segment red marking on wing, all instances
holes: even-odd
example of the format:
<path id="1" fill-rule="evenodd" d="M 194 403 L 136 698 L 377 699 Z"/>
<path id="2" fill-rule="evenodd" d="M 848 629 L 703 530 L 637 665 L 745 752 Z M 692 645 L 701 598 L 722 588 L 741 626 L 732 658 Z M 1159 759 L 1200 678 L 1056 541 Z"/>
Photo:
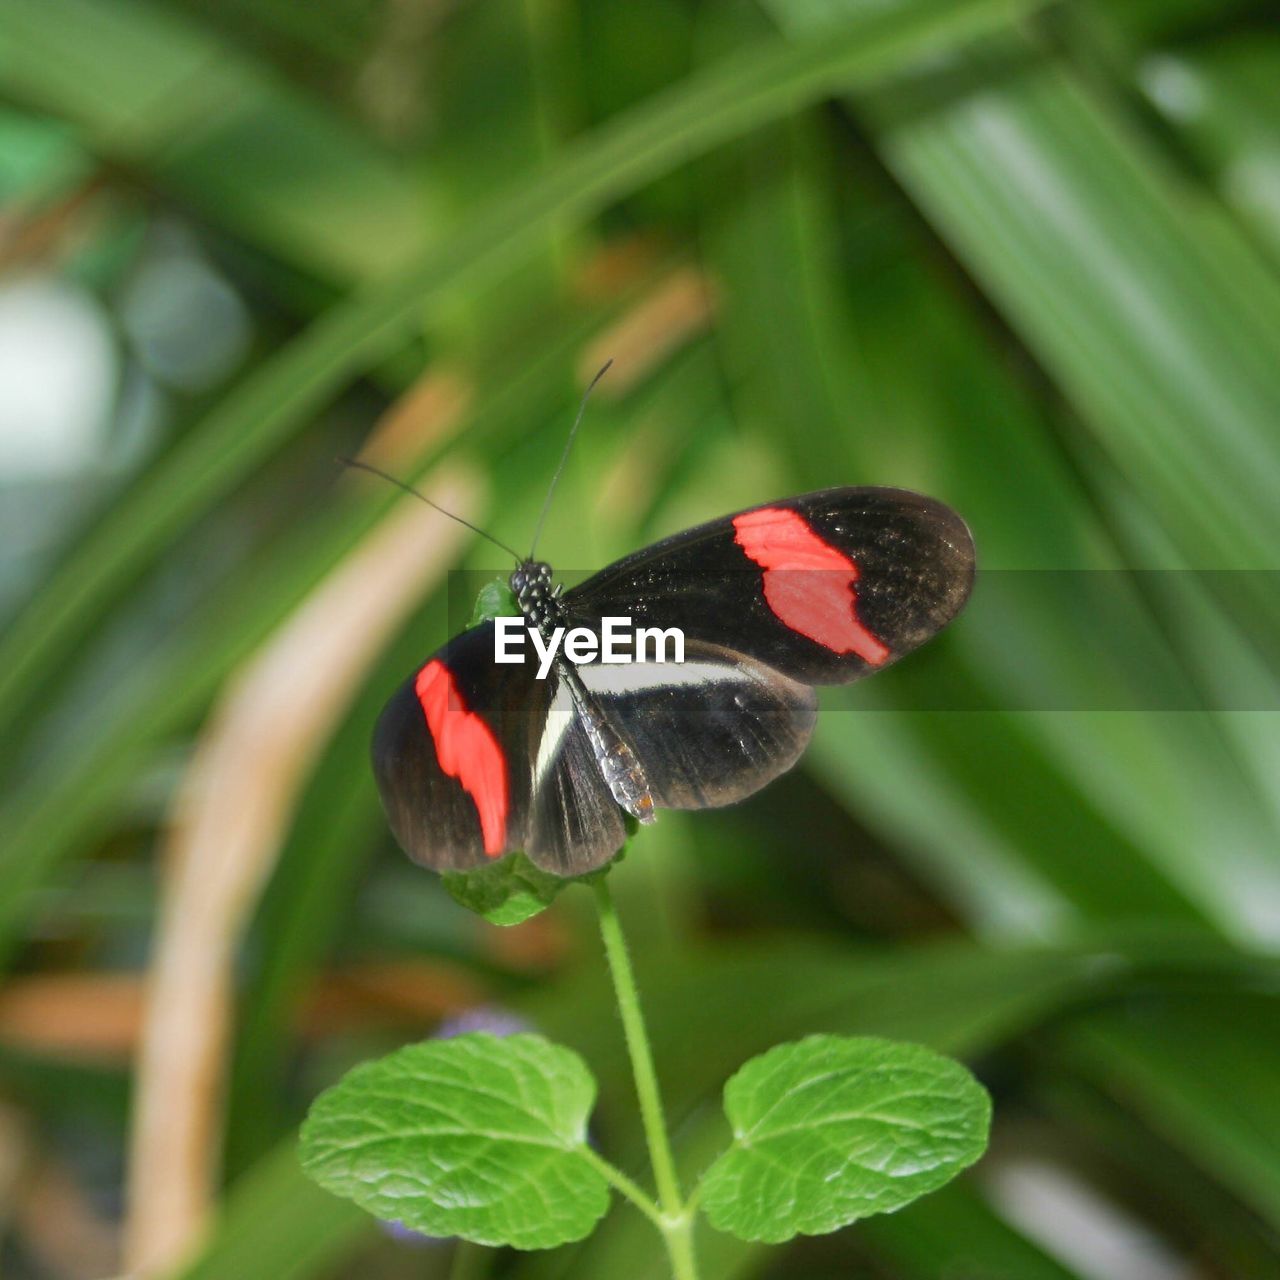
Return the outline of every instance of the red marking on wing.
<path id="1" fill-rule="evenodd" d="M 421 669 L 415 681 L 415 691 L 424 713 L 442 772 L 458 780 L 475 803 L 481 827 L 485 853 L 492 857 L 500 855 L 505 848 L 508 807 L 508 777 L 504 752 L 486 723 L 477 715 L 466 708 L 450 671 L 440 660 L 432 660 Z"/>
<path id="2" fill-rule="evenodd" d="M 798 512 L 785 508 L 762 508 L 734 517 L 735 541 L 750 559 L 764 569 L 763 588 L 767 606 L 788 627 L 838 654 L 853 653 L 871 665 L 880 665 L 890 656 L 890 649 L 857 620 L 855 586 L 860 571 L 854 560 L 824 541 Z"/>

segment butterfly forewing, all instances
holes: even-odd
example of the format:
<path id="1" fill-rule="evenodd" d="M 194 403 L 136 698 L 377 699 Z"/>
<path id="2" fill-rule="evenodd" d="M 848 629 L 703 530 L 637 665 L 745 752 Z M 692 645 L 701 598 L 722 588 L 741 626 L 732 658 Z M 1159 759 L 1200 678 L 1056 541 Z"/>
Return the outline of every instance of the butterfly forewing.
<path id="1" fill-rule="evenodd" d="M 486 623 L 454 638 L 397 689 L 379 717 L 373 740 L 374 773 L 390 825 L 400 844 L 412 858 L 437 870 L 467 869 L 524 846 L 530 805 L 528 758 L 534 728 L 545 716 L 552 691 L 528 665 L 498 666 L 494 661 L 493 623 Z"/>
<path id="2" fill-rule="evenodd" d="M 808 684 L 844 683 L 882 668 L 929 639 L 959 612 L 971 589 L 974 570 L 973 542 L 965 523 L 945 505 L 911 492 L 882 488 L 838 488 L 769 503 L 680 533 L 620 560 L 565 594 L 565 606 L 577 625 L 607 616 L 628 616 L 638 626 L 682 629 L 686 637 L 730 648 Z"/>

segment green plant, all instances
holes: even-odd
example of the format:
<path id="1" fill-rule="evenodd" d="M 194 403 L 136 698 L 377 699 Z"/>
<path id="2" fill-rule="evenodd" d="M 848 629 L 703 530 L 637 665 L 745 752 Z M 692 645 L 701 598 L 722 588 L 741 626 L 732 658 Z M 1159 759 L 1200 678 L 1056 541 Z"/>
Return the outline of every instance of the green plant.
<path id="1" fill-rule="evenodd" d="M 656 1197 L 594 1149 L 587 1130 L 597 1085 L 581 1056 L 536 1034 L 499 1038 L 483 1032 L 414 1044 L 357 1067 L 315 1101 L 300 1135 L 303 1166 L 321 1186 L 422 1234 L 527 1249 L 556 1247 L 586 1238 L 609 1209 L 609 1190 L 617 1191 L 661 1233 L 675 1280 L 697 1280 L 693 1232 L 697 1215 L 741 1240 L 780 1243 L 802 1234 L 825 1234 L 872 1214 L 891 1212 L 946 1184 L 985 1151 L 991 1100 L 964 1066 L 923 1046 L 881 1038 L 817 1035 L 774 1047 L 741 1066 L 725 1086 L 724 1103 L 733 1138 L 685 1196 L 673 1158 L 650 1041 L 630 957 L 605 868 L 579 880 L 592 890 L 646 1140 Z M 476 872 L 448 874 L 445 884 L 456 899 L 495 924 L 516 924 L 543 910 L 570 881 L 539 872 L 518 852 Z M 486 589 L 477 602 L 476 620 L 513 610 L 503 590 Z"/>
<path id="2" fill-rule="evenodd" d="M 725 1087 L 725 1108 L 734 1136 L 687 1197 L 682 1193 L 669 1143 L 653 1060 L 630 960 L 605 874 L 592 885 L 658 1192 L 653 1196 L 592 1147 L 587 1128 L 597 1085 L 582 1057 L 535 1034 L 499 1038 L 484 1031 L 415 1044 L 356 1068 L 316 1101 L 301 1133 L 303 1166 L 321 1185 L 377 1215 L 430 1235 L 526 1249 L 548 1248 L 583 1239 L 608 1210 L 610 1188 L 639 1210 L 661 1234 L 676 1280 L 697 1277 L 692 1231 L 699 1211 L 714 1226 L 747 1241 L 782 1242 L 800 1234 L 823 1234 L 873 1214 L 893 1211 L 942 1186 L 981 1155 L 986 1145 L 991 1106 L 984 1090 L 960 1064 L 922 1046 L 874 1037 L 813 1036 L 774 1048 L 744 1064 Z"/>
<path id="3" fill-rule="evenodd" d="M 1068 1175 L 1187 1266 L 1230 1277 L 1280 1270 L 1279 715 L 1274 577 L 1280 472 L 1280 207 L 1275 199 L 1280 44 L 1265 0 L 1064 0 L 1063 4 L 834 0 L 489 0 L 483 5 L 376 0 L 6 0 L 0 7 L 0 173 L 6 266 L 86 294 L 114 334 L 120 379 L 103 440 L 122 447 L 63 479 L 25 473 L 21 447 L 5 451 L 0 830 L 0 955 L 7 959 L 0 1088 L 28 1153 L 114 1206 L 136 1097 L 123 1028 L 91 1058 L 63 1046 L 101 1025 L 98 994 L 149 984 L 173 787 L 244 667 L 392 513 L 394 493 L 335 476 L 332 460 L 416 403 L 419 375 L 461 386 L 460 408 L 401 439 L 396 473 L 423 483 L 462 467 L 480 481 L 473 517 L 513 541 L 531 529 L 530 476 L 550 473 L 565 408 L 619 320 L 651 317 L 672 275 L 696 276 L 708 300 L 695 323 L 652 330 L 574 463 L 548 536 L 552 558 L 587 569 L 719 510 L 830 483 L 898 483 L 936 494 L 966 513 L 982 549 L 984 576 L 965 627 L 852 699 L 829 698 L 805 762 L 747 809 L 664 821 L 609 878 L 629 934 L 684 1189 L 727 1141 L 717 1093 L 741 1062 L 806 1033 L 901 1038 L 986 1065 L 1001 1083 L 995 1150 L 979 1169 L 903 1210 L 782 1249 L 704 1230 L 698 1256 L 705 1280 L 864 1275 L 1081 1280 L 1099 1266 L 994 1189 L 1028 1156 Z M 272 869 L 234 953 L 234 1009 L 201 1164 L 208 1225 L 176 1271 L 185 1280 L 441 1280 L 451 1258 L 388 1240 L 368 1213 L 308 1180 L 297 1161 L 297 1126 L 313 1096 L 347 1067 L 431 1031 L 439 989 L 511 1008 L 589 1063 L 600 1086 L 593 1127 L 624 1170 L 644 1170 L 644 1141 L 587 891 L 575 888 L 522 931 L 483 928 L 391 847 L 367 766 L 369 728 L 391 684 L 445 638 L 441 583 L 386 642 L 291 796 Z M 249 313 L 254 341 L 224 381 L 194 394 L 149 375 L 122 312 L 132 282 L 176 233 L 218 271 Z M 581 1245 L 494 1259 L 505 1280 L 652 1280 L 666 1260 L 649 1220 L 620 1206 Z M 1111 580 L 1110 607 L 1087 614 L 1011 589 L 1046 569 Z M 416 1005 L 353 998 L 352 976 L 390 964 L 417 972 Z M 38 1256 L 24 1199 L 39 1178 L 14 1186 L 4 1257 Z M 509 913 L 535 910 L 546 888 L 517 866 Z M 68 1017 L 62 989 L 92 997 L 95 1018 Z M 155 434 L 138 450 L 139 400 Z M 205 315 L 176 316 L 202 342 Z"/>

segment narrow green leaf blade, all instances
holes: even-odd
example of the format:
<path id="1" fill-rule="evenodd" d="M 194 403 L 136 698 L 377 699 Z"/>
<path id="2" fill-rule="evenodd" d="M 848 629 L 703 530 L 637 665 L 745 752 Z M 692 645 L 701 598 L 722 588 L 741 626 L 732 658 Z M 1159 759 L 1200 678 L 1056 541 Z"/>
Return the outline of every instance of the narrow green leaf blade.
<path id="1" fill-rule="evenodd" d="M 73 650 L 76 637 L 129 579 L 151 564 L 175 536 L 285 443 L 343 386 L 396 350 L 427 308 L 487 281 L 541 243 L 549 228 L 579 225 L 615 201 L 713 148 L 851 85 L 871 83 L 960 40 L 1003 27 L 1031 4 L 1031 0 L 918 0 L 887 12 L 876 10 L 810 42 L 768 39 L 746 48 L 582 139 L 544 170 L 475 213 L 455 234 L 426 248 L 419 257 L 325 312 L 306 331 L 223 398 L 163 461 L 144 475 L 31 602 L 0 643 L 0 720 L 16 721 L 29 690 Z"/>
<path id="2" fill-rule="evenodd" d="M 799 1234 L 825 1234 L 874 1213 L 891 1212 L 940 1187 L 982 1155 L 987 1143 L 991 1107 L 987 1093 L 961 1064 L 918 1045 L 866 1037 L 814 1036 L 775 1048 L 747 1063 L 725 1086 L 725 1107 L 734 1131 L 734 1145 L 712 1165 L 704 1181 L 704 1210 L 713 1226 L 745 1239 L 777 1243 Z"/>
<path id="3" fill-rule="evenodd" d="M 277 1146 L 233 1185 L 219 1212 L 216 1226 L 195 1256 L 173 1273 L 166 1273 L 165 1280 L 310 1280 L 314 1277 L 334 1275 L 376 1235 L 376 1225 L 355 1205 L 338 1201 L 307 1180 L 299 1168 L 293 1138 Z"/>
<path id="4" fill-rule="evenodd" d="M 584 1062 L 571 1051 L 529 1034 L 502 1038 L 482 1033 L 413 1045 L 357 1068 L 317 1100 L 301 1132 L 303 1168 L 323 1187 L 356 1202 L 379 1217 L 437 1237 L 457 1236 L 486 1245 L 510 1245 L 525 1249 L 549 1248 L 585 1237 L 608 1208 L 608 1187 L 586 1151 L 586 1127 L 596 1086 Z"/>

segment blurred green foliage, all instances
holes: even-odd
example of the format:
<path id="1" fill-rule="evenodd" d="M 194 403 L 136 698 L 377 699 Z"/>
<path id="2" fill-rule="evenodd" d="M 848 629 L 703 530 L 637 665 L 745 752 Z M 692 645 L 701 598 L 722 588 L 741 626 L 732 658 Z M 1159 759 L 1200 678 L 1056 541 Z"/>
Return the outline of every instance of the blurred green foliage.
<path id="1" fill-rule="evenodd" d="M 705 1275 L 1090 1278 L 1088 1248 L 1046 1228 L 1029 1186 L 1085 1191 L 1204 1276 L 1280 1275 L 1280 1102 L 1276 946 L 1280 942 L 1279 653 L 1280 467 L 1280 35 L 1265 3 L 969 0 L 662 0 L 641 6 L 539 1 L 0 0 L 0 183 L 10 278 L 55 275 L 97 302 L 110 323 L 119 383 L 98 454 L 62 477 L 3 476 L 5 500 L 49 507 L 49 537 L 6 576 L 13 614 L 0 641 L 0 732 L 5 750 L 0 945 L 17 975 L 140 969 L 154 920 L 152 853 L 176 777 L 223 683 L 394 504 L 397 494 L 340 482 L 336 465 L 424 370 L 452 370 L 475 389 L 459 431 L 417 441 L 399 459 L 407 480 L 457 456 L 484 470 L 492 491 L 479 521 L 518 547 L 527 540 L 578 395 L 584 359 L 678 270 L 702 272 L 714 316 L 664 347 L 595 400 L 541 548 L 556 565 L 585 571 L 681 525 L 789 492 L 848 482 L 913 486 L 953 504 L 973 526 L 983 569 L 972 611 L 915 661 L 826 706 L 805 765 L 739 810 L 665 817 L 635 841 L 614 882 L 629 919 L 682 1160 L 697 1168 L 723 1144 L 714 1102 L 734 1065 L 778 1040 L 814 1032 L 902 1036 L 965 1055 L 997 1097 L 993 1154 L 973 1174 L 919 1206 L 777 1255 L 707 1232 Z M 366 764 L 369 727 L 388 691 L 452 629 L 443 586 L 384 651 L 312 770 L 244 952 L 225 1134 L 226 1206 L 189 1276 L 206 1280 L 447 1275 L 449 1249 L 413 1250 L 303 1180 L 292 1135 L 309 1099 L 351 1062 L 432 1028 L 382 1027 L 303 1041 L 294 1015 L 316 975 L 353 961 L 440 957 L 593 1063 L 612 1149 L 642 1167 L 621 1048 L 588 918 L 568 893 L 549 912 L 566 943 L 547 973 L 516 963 L 390 845 Z M 119 1070 L 0 1046 L 0 1086 L 89 1185 L 115 1195 L 128 1112 Z M 141 272 L 175 241 L 237 298 L 249 326 L 239 356 L 198 386 L 163 376 L 129 316 Z M 657 1240 L 623 1208 L 580 1247 L 480 1261 L 502 1276 L 658 1275 Z M 1044 571 L 1105 571 L 1114 587 L 1088 612 L 1024 586 Z M 46 1275 L 16 1241 L 10 1274 Z M 504 568 L 477 542 L 465 567 Z M 210 313 L 179 314 L 201 341 Z"/>

